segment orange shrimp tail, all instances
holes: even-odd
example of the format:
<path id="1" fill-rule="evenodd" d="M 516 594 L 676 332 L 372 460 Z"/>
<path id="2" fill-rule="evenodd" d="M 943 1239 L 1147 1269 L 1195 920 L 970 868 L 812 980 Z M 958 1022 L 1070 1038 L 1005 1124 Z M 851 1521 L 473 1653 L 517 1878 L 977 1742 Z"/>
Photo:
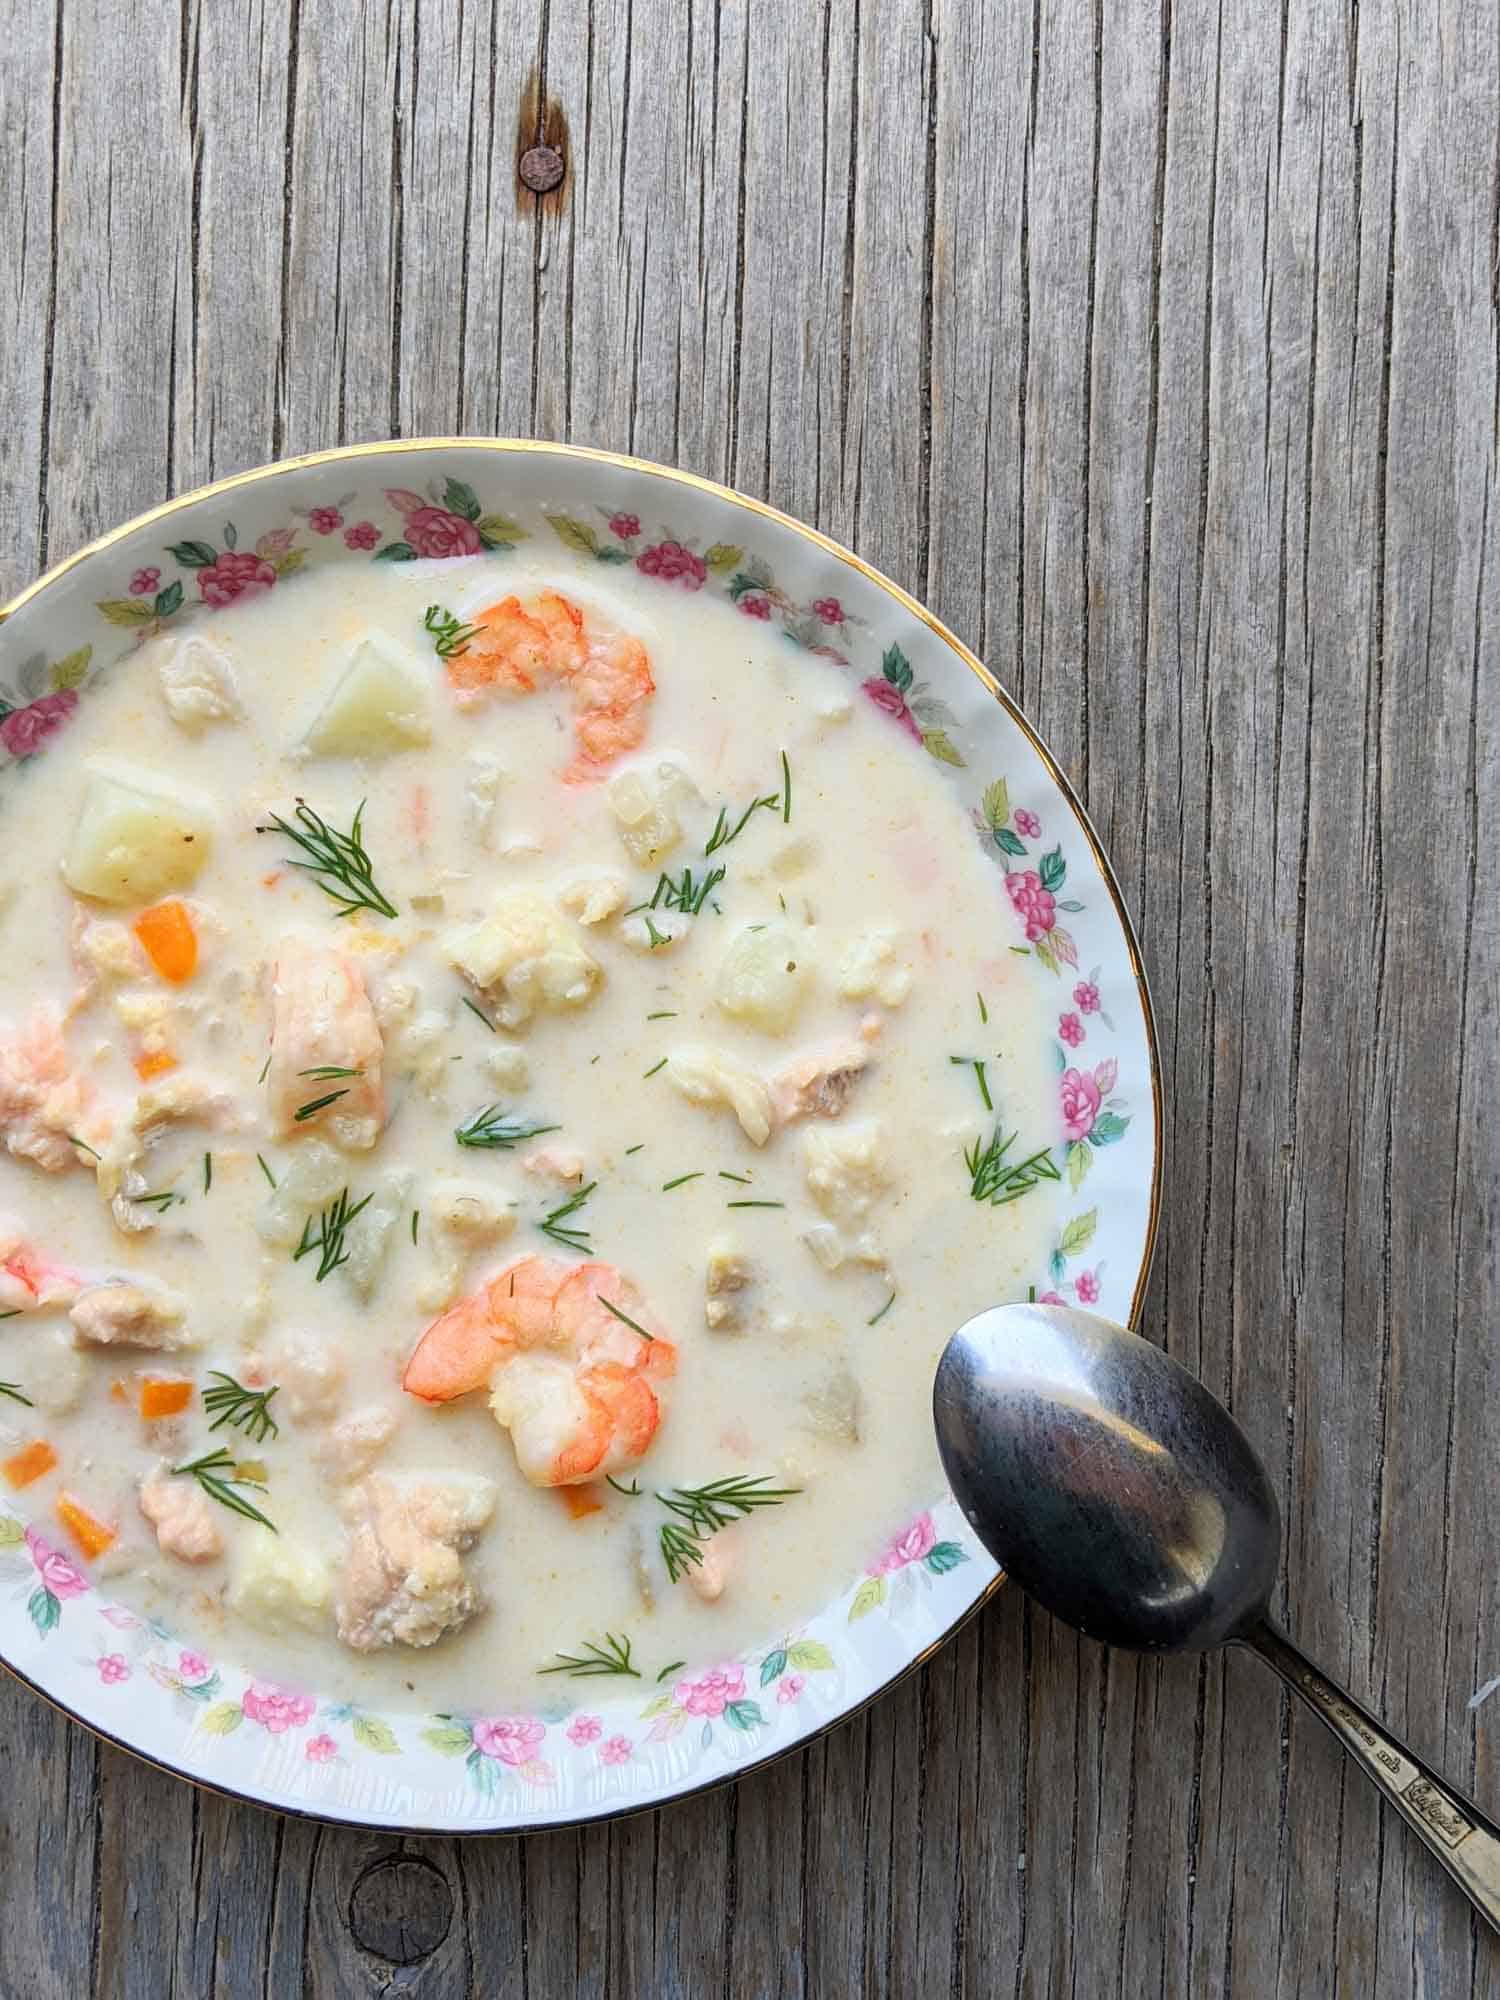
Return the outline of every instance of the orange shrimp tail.
<path id="1" fill-rule="evenodd" d="M 429 1403 L 443 1403 L 485 1386 L 510 1343 L 505 1330 L 492 1320 L 484 1293 L 460 1301 L 432 1323 L 416 1347 L 402 1376 L 403 1390 Z"/>

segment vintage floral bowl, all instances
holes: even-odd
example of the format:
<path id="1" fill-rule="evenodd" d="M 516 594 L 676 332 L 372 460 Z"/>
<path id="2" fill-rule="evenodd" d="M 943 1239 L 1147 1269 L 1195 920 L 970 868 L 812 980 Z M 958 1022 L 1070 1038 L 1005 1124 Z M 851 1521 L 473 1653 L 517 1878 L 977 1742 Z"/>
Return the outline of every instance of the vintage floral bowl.
<path id="1" fill-rule="evenodd" d="M 1156 1230 L 1161 1158 L 1159 1072 L 1149 1001 L 1131 924 L 1100 844 L 1051 755 L 981 663 L 913 599 L 844 549 L 769 507 L 694 476 L 612 454 L 534 442 L 448 439 L 364 446 L 297 459 L 221 481 L 141 516 L 62 562 L 0 612 L 0 825 L 10 785 L 46 780 L 45 752 L 100 676 L 127 672 L 141 639 L 284 581 L 309 564 L 458 556 L 554 539 L 605 564 L 632 564 L 666 591 L 711 591 L 783 632 L 786 646 L 830 659 L 945 769 L 959 813 L 1002 874 L 1054 1022 L 1066 1198 L 1037 1291 L 1131 1318 L 1144 1286 Z M 101 1735 L 178 1774 L 283 1810 L 414 1832 L 506 1830 L 575 1823 L 659 1804 L 759 1766 L 852 1714 L 934 1650 L 1001 1580 L 948 1499 L 869 1555 L 862 1575 L 829 1577 L 825 1606 L 798 1630 L 770 1632 L 748 1657 L 692 1663 L 671 1686 L 594 1701 L 564 1697 L 522 1715 L 365 1712 L 274 1680 L 263 1660 L 210 1660 L 107 1597 L 23 1515 L 0 1509 L 0 1659 L 20 1679 Z"/>

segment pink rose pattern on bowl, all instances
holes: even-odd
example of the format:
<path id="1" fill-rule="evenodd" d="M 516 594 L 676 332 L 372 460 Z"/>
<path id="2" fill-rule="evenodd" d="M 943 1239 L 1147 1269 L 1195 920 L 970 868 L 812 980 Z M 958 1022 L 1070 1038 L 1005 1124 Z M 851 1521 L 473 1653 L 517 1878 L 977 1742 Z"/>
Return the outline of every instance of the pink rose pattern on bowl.
<path id="1" fill-rule="evenodd" d="M 631 1786 L 624 1804 L 675 1791 L 686 1741 L 712 1774 L 811 1733 L 911 1657 L 907 1628 L 937 1637 L 972 1600 L 993 1568 L 964 1544 L 958 1510 L 947 1502 L 920 1515 L 873 1554 L 867 1572 L 807 1628 L 746 1659 L 687 1665 L 668 1686 L 585 1713 L 569 1700 L 539 1715 L 378 1716 L 212 1662 L 150 1621 L 100 1599 L 80 1567 L 36 1530 L 0 1509 L 0 1583 L 12 1579 L 34 1647 L 43 1648 L 60 1623 L 94 1622 L 99 1638 L 81 1662 L 101 1700 L 139 1704 L 141 1683 L 184 1713 L 190 1734 L 178 1761 L 222 1779 L 228 1741 L 290 1744 L 301 1778 L 279 1777 L 269 1802 L 345 1801 L 343 1774 L 370 1759 L 422 1773 L 419 1782 L 445 1799 L 439 1775 L 461 1758 L 470 1810 L 444 1805 L 447 1825 L 517 1824 L 565 1817 L 565 1793 L 587 1814 L 582 1785 Z M 668 589 L 717 591 L 749 617 L 776 624 L 789 645 L 852 671 L 851 686 L 937 761 L 963 773 L 970 747 L 947 704 L 922 683 L 901 643 L 874 646 L 865 619 L 826 587 L 799 603 L 761 556 L 612 503 L 587 512 L 545 511 L 530 525 L 483 504 L 474 486 L 448 473 L 416 486 L 338 491 L 342 464 L 301 474 L 299 503 L 254 535 L 208 499 L 184 510 L 197 533 L 169 543 L 149 526 L 129 536 L 114 595 L 93 600 L 102 629 L 63 654 L 34 654 L 0 679 L 0 780 L 34 763 L 74 714 L 94 674 L 167 625 L 265 593 L 314 558 L 408 561 L 506 551 L 547 530 L 572 552 L 607 565 L 630 564 Z M 1063 841 L 1042 839 L 1049 820 L 1079 830 L 1036 758 L 1019 758 L 1031 799 L 1011 802 L 1012 772 L 988 782 L 971 814 L 977 833 L 1001 869 L 1017 928 L 1008 949 L 1036 960 L 1041 976 L 1059 981 L 1057 1058 L 1059 1131 L 1069 1192 L 1077 1197 L 1098 1153 L 1127 1138 L 1134 1113 L 1117 1091 L 1119 1059 L 1096 1042 L 1115 1033 L 1107 1003 L 1133 1001 L 1133 974 L 1107 908 L 1093 928 L 1109 962 L 1081 974 L 1074 930 L 1086 907 L 1071 891 Z M 1108 1283 L 1106 1263 L 1082 1261 L 1102 1227 L 1099 1206 L 1075 1207 L 1060 1223 L 1041 1298 L 1095 1304 Z M 109 1729 L 112 1710 L 74 1692 L 76 1708 Z M 880 1667 L 864 1665 L 865 1632 L 876 1631 Z"/>

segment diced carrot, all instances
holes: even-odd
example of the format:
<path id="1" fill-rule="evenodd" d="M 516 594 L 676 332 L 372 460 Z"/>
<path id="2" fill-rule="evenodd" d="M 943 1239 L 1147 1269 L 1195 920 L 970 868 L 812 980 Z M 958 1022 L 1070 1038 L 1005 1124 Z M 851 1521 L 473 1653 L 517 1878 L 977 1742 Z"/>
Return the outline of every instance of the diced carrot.
<path id="1" fill-rule="evenodd" d="M 116 1402 L 125 1403 L 129 1400 L 128 1388 L 124 1378 L 117 1377 L 111 1383 L 109 1391 L 110 1398 Z"/>
<path id="2" fill-rule="evenodd" d="M 191 916 L 185 904 L 177 899 L 169 899 L 146 910 L 136 919 L 133 929 L 159 975 L 170 983 L 181 984 L 191 979 L 197 967 L 198 943 Z"/>
<path id="3" fill-rule="evenodd" d="M 140 1414 L 144 1419 L 153 1420 L 178 1414 L 188 1406 L 192 1398 L 193 1386 L 191 1380 L 147 1376 L 141 1382 L 139 1400 Z"/>
<path id="4" fill-rule="evenodd" d="M 74 1539 L 85 1557 L 94 1558 L 105 1552 L 116 1539 L 117 1531 L 96 1517 L 74 1497 L 64 1491 L 56 1500 L 55 1513 L 60 1523 Z"/>
<path id="5" fill-rule="evenodd" d="M 577 1520 L 602 1511 L 602 1504 L 591 1487 L 583 1485 L 557 1487 L 556 1490 L 571 1518 Z"/>
<path id="6" fill-rule="evenodd" d="M 32 1483 L 55 1467 L 58 1462 L 56 1451 L 45 1439 L 35 1439 L 5 1461 L 0 1468 L 9 1486 L 18 1490 Z"/>
<path id="7" fill-rule="evenodd" d="M 148 1081 L 177 1067 L 177 1058 L 168 1051 L 159 1050 L 141 1054 L 134 1059 L 134 1068 L 142 1081 Z"/>

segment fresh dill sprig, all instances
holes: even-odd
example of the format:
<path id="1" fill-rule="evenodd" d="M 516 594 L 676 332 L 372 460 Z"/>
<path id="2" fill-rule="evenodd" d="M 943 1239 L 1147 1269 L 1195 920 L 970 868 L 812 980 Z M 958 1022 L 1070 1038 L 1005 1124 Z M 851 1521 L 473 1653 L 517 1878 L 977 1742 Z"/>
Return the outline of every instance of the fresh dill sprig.
<path id="1" fill-rule="evenodd" d="M 596 1293 L 597 1302 L 609 1312 L 648 1343 L 654 1342 L 655 1336 L 609 1300 Z"/>
<path id="2" fill-rule="evenodd" d="M 713 855 L 720 847 L 731 843 L 740 835 L 756 810 L 778 808 L 782 803 L 782 794 L 778 792 L 754 798 L 731 828 L 726 807 L 720 807 L 717 820 L 704 849 L 705 856 Z"/>
<path id="3" fill-rule="evenodd" d="M 676 1010 L 659 1010 L 648 1014 L 645 1019 L 651 1021 L 667 1018 L 676 1018 Z"/>
<path id="4" fill-rule="evenodd" d="M 597 1181 L 588 1183 L 566 1201 L 551 1211 L 538 1225 L 539 1229 L 552 1240 L 566 1247 L 590 1254 L 593 1246 L 587 1230 L 569 1225 L 566 1219 L 580 1210 L 590 1197 L 598 1185 Z"/>
<path id="5" fill-rule="evenodd" d="M 606 1475 L 606 1483 L 625 1497 L 640 1497 L 642 1490 L 637 1479 L 632 1479 L 630 1486 L 625 1486 L 611 1475 Z"/>
<path id="6" fill-rule="evenodd" d="M 662 1184 L 662 1191 L 670 1191 L 704 1176 L 702 1170 L 697 1170 L 679 1176 Z"/>
<path id="7" fill-rule="evenodd" d="M 299 1107 L 294 1114 L 294 1122 L 305 1122 L 349 1094 L 347 1086 L 325 1094 Z"/>
<path id="8" fill-rule="evenodd" d="M 412 1213 L 410 1231 L 412 1244 L 417 1245 L 420 1219 L 420 1210 L 414 1209 Z"/>
<path id="9" fill-rule="evenodd" d="M 203 1159 L 203 1191 L 206 1196 L 211 1191 L 213 1175 L 213 1157 L 211 1152 L 205 1152 Z"/>
<path id="10" fill-rule="evenodd" d="M 645 1142 L 639 1142 L 625 1149 L 625 1156 L 631 1156 L 644 1148 Z"/>
<path id="11" fill-rule="evenodd" d="M 652 898 L 633 907 L 624 914 L 629 915 L 652 911 L 659 908 L 697 917 L 713 890 L 725 877 L 726 871 L 722 866 L 712 869 L 700 879 L 695 878 L 691 865 L 685 865 L 679 878 L 660 872 Z M 654 930 L 648 918 L 648 933 Z M 665 938 L 653 939 L 653 947 L 656 941 L 666 942 Z"/>
<path id="12" fill-rule="evenodd" d="M 510 1149 L 522 1142 L 560 1129 L 558 1125 L 529 1122 L 506 1111 L 497 1104 L 490 1104 L 474 1114 L 461 1126 L 455 1129 L 454 1137 L 460 1146 L 477 1149 Z"/>
<path id="13" fill-rule="evenodd" d="M 6 1397 L 28 1407 L 34 1407 L 31 1399 L 23 1393 L 19 1385 L 7 1382 L 0 1381 L 0 1396 Z"/>
<path id="14" fill-rule="evenodd" d="M 69 1133 L 63 1135 L 74 1147 L 88 1155 L 98 1163 L 101 1159 L 101 1155 L 91 1146 L 73 1134 Z"/>
<path id="15" fill-rule="evenodd" d="M 294 1263 L 315 1252 L 320 1256 L 316 1279 L 319 1283 L 348 1260 L 350 1254 L 344 1243 L 348 1227 L 374 1197 L 370 1193 L 351 1206 L 349 1189 L 347 1185 L 328 1207 L 321 1211 L 316 1234 L 310 1216 L 305 1223 L 301 1239 L 293 1257 Z"/>
<path id="16" fill-rule="evenodd" d="M 976 994 L 980 1018 L 983 1025 L 988 1025 L 989 1012 L 982 992 Z"/>
<path id="17" fill-rule="evenodd" d="M 266 1179 L 273 1190 L 277 1188 L 278 1184 L 270 1167 L 263 1156 L 257 1153 L 256 1158 Z"/>
<path id="18" fill-rule="evenodd" d="M 279 1427 L 268 1407 L 278 1392 L 278 1385 L 262 1391 L 248 1388 L 223 1371 L 211 1370 L 210 1374 L 216 1378 L 216 1385 L 200 1391 L 205 1412 L 215 1417 L 209 1428 L 211 1433 L 226 1425 L 245 1432 L 251 1442 L 258 1443 L 279 1434 Z"/>
<path id="19" fill-rule="evenodd" d="M 780 754 L 783 777 L 782 810 L 783 824 L 789 824 L 791 816 L 792 798 L 792 782 L 788 756 L 784 748 Z"/>
<path id="20" fill-rule="evenodd" d="M 763 1507 L 775 1506 L 802 1490 L 770 1486 L 770 1474 L 753 1477 L 731 1475 L 696 1488 L 675 1488 L 655 1496 L 677 1519 L 662 1524 L 658 1534 L 661 1550 L 671 1582 L 676 1583 L 687 1568 L 702 1562 L 701 1543 L 730 1522 Z"/>
<path id="21" fill-rule="evenodd" d="M 476 636 L 481 628 L 473 624 L 465 624 L 452 613 L 434 603 L 426 608 L 423 621 L 425 629 L 433 635 L 437 656 L 445 660 L 461 656 L 467 649 L 470 640 Z"/>
<path id="22" fill-rule="evenodd" d="M 785 1202 L 778 1200 L 737 1199 L 726 1202 L 727 1209 L 780 1209 L 785 1207 Z"/>
<path id="23" fill-rule="evenodd" d="M 465 995 L 460 995 L 461 1002 L 469 1011 L 477 1017 L 490 1033 L 494 1034 L 498 1032 L 495 1025 L 481 1009 L 470 999 Z"/>
<path id="24" fill-rule="evenodd" d="M 164 1212 L 176 1205 L 185 1203 L 186 1196 L 174 1190 L 164 1190 L 127 1197 L 133 1202 L 142 1205 L 155 1207 L 160 1212 Z"/>
<path id="25" fill-rule="evenodd" d="M 360 1078 L 363 1074 L 363 1069 L 339 1065 L 328 1064 L 315 1066 L 298 1072 L 300 1077 L 317 1081 Z"/>
<path id="26" fill-rule="evenodd" d="M 884 1304 L 877 1312 L 868 1319 L 867 1325 L 872 1327 L 885 1317 L 896 1301 L 897 1293 L 893 1290 Z"/>
<path id="27" fill-rule="evenodd" d="M 648 949 L 652 950 L 672 942 L 671 936 L 658 930 L 648 911 L 644 919 L 648 937 Z"/>
<path id="28" fill-rule="evenodd" d="M 984 1059 L 971 1058 L 962 1056 L 949 1056 L 950 1064 L 954 1066 L 969 1066 L 974 1069 L 977 1083 L 984 1106 L 987 1111 L 993 1111 L 994 1107 L 993 1102 L 986 1078 L 986 1063 Z"/>
<path id="29" fill-rule="evenodd" d="M 583 1641 L 580 1653 L 573 1655 L 558 1652 L 555 1664 L 537 1669 L 541 1675 L 562 1673 L 574 1678 L 614 1676 L 642 1678 L 632 1659 L 631 1643 L 628 1637 L 605 1633 L 603 1647 L 591 1641 Z"/>
<path id="30" fill-rule="evenodd" d="M 653 1076 L 666 1066 L 668 1058 L 663 1057 L 654 1066 L 643 1073 L 643 1080 L 648 1079 Z"/>
<path id="31" fill-rule="evenodd" d="M 727 1170 L 718 1170 L 718 1178 L 744 1185 L 752 1184 L 752 1177 Z"/>
<path id="32" fill-rule="evenodd" d="M 300 798 L 296 799 L 296 826 L 278 814 L 270 814 L 270 824 L 256 827 L 256 833 L 279 832 L 292 841 L 308 858 L 288 864 L 311 874 L 323 892 L 340 905 L 339 916 L 349 916 L 364 908 L 393 919 L 399 912 L 374 882 L 371 859 L 362 841 L 362 823 L 365 801 L 356 809 L 348 835 L 337 830 Z"/>
<path id="33" fill-rule="evenodd" d="M 1017 1135 L 1003 1136 L 998 1123 L 988 1145 L 982 1148 L 978 1139 L 965 1149 L 963 1156 L 971 1177 L 971 1195 L 974 1200 L 995 1205 L 1005 1205 L 1023 1196 L 1044 1180 L 1056 1182 L 1062 1177 L 1049 1148 L 1042 1148 L 1024 1161 L 1010 1163 L 1006 1158 Z"/>
<path id="34" fill-rule="evenodd" d="M 274 1524 L 249 1501 L 233 1489 L 242 1485 L 264 1493 L 266 1489 L 264 1481 L 245 1474 L 230 1452 L 221 1447 L 193 1462 L 172 1468 L 174 1474 L 192 1476 L 206 1495 L 233 1512 L 264 1526 L 274 1533 L 278 1532 Z"/>

